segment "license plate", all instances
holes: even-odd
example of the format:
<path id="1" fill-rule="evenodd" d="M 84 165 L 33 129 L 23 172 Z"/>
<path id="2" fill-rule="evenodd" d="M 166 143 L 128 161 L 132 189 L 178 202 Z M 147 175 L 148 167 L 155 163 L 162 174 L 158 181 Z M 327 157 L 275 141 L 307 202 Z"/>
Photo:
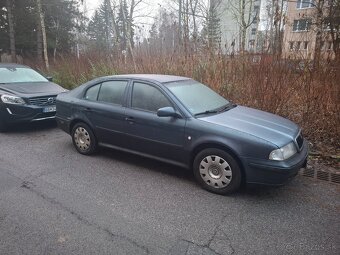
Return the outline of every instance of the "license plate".
<path id="1" fill-rule="evenodd" d="M 50 107 L 45 107 L 43 110 L 44 113 L 52 112 L 56 112 L 56 106 L 48 106 Z"/>

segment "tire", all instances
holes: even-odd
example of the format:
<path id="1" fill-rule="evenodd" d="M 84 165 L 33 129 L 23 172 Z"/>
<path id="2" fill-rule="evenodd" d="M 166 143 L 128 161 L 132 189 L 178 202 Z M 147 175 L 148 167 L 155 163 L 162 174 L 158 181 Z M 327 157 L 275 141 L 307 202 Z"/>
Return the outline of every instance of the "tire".
<path id="1" fill-rule="evenodd" d="M 228 153 L 224 151 L 219 149 L 210 148 L 200 151 L 196 156 L 193 165 L 193 169 L 194 175 L 198 183 L 205 189 L 211 192 L 223 195 L 229 194 L 239 189 L 241 184 L 242 176 L 240 167 L 236 160 Z"/>
<path id="2" fill-rule="evenodd" d="M 84 155 L 90 155 L 94 153 L 96 151 L 97 147 L 97 141 L 92 130 L 91 129 L 87 124 L 80 122 L 76 124 L 75 124 L 73 128 L 71 133 L 73 144 L 79 153 L 83 154 Z"/>

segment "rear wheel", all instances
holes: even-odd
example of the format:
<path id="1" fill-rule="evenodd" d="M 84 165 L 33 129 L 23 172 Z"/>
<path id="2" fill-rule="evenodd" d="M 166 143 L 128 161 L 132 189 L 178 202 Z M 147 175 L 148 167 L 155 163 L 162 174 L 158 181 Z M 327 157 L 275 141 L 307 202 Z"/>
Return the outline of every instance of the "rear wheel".
<path id="1" fill-rule="evenodd" d="M 78 152 L 82 154 L 87 155 L 93 154 L 96 150 L 97 146 L 97 142 L 93 132 L 89 126 L 86 124 L 81 122 L 76 124 L 75 125 L 72 130 L 71 134 L 73 143 Z"/>
<path id="2" fill-rule="evenodd" d="M 235 191 L 240 187 L 241 183 L 241 171 L 239 166 L 236 160 L 228 153 L 222 150 L 218 149 L 210 148 L 211 149 L 206 149 L 197 154 L 194 161 L 193 167 L 194 175 L 196 179 L 200 184 L 203 188 L 214 193 L 221 194 L 227 194 L 231 193 Z"/>

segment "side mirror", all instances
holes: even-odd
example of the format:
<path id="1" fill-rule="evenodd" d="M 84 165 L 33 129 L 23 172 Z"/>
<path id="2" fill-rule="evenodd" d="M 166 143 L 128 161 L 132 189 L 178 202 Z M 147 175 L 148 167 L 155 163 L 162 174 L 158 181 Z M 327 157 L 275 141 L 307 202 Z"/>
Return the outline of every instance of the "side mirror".
<path id="1" fill-rule="evenodd" d="M 47 80 L 51 82 L 53 81 L 53 77 L 49 76 L 45 78 L 47 79 Z"/>
<path id="2" fill-rule="evenodd" d="M 159 109 L 158 108 L 157 115 L 157 116 L 162 117 L 172 117 L 179 118 L 182 116 L 178 113 L 177 113 L 173 107 L 164 107 Z"/>

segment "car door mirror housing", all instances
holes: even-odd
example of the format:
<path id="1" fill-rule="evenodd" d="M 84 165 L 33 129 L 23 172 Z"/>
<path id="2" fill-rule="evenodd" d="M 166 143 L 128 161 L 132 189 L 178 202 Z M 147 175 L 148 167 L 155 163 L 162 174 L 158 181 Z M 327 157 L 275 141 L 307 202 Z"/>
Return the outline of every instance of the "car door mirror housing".
<path id="1" fill-rule="evenodd" d="M 49 76 L 47 76 L 46 79 L 51 82 L 53 81 L 53 77 Z"/>
<path id="2" fill-rule="evenodd" d="M 157 115 L 157 116 L 162 117 L 174 117 L 179 118 L 182 116 L 172 107 L 164 107 L 159 109 L 158 108 Z"/>

